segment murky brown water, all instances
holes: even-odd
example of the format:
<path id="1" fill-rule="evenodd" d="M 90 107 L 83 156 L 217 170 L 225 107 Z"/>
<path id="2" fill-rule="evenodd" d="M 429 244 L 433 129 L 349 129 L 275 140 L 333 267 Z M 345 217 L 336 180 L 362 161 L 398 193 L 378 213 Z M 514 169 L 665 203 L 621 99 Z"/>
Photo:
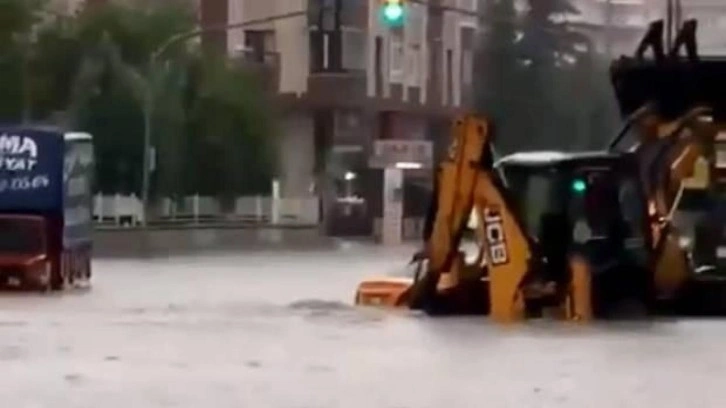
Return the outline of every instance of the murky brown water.
<path id="1" fill-rule="evenodd" d="M 149 262 L 98 261 L 93 290 L 48 297 L 9 295 L 0 296 L 0 368 L 3 407 L 190 407 L 390 408 L 545 407 L 721 407 L 726 396 L 723 378 L 726 373 L 726 321 L 668 321 L 575 327 L 549 322 L 537 322 L 510 328 L 496 327 L 478 318 L 433 319 L 412 315 L 353 309 L 349 305 L 356 282 L 366 275 L 391 271 L 408 260 L 409 252 L 356 248 L 342 252 L 293 254 L 287 253 L 181 259 Z"/>

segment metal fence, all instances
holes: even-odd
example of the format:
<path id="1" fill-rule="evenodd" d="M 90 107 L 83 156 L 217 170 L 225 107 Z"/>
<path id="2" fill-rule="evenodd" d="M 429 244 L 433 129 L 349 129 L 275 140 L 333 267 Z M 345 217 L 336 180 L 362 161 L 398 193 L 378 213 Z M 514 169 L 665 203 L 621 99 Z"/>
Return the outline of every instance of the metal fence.
<path id="1" fill-rule="evenodd" d="M 205 196 L 193 195 L 176 200 L 165 198 L 158 201 L 149 212 L 149 224 L 234 224 L 301 226 L 314 226 L 320 223 L 320 205 L 317 197 L 292 198 L 274 198 L 270 196 L 245 196 L 236 198 L 231 209 L 225 211 L 218 198 Z M 131 227 L 142 224 L 144 214 L 141 201 L 136 195 L 103 195 L 99 194 L 94 197 L 93 216 L 98 226 L 121 227 Z"/>

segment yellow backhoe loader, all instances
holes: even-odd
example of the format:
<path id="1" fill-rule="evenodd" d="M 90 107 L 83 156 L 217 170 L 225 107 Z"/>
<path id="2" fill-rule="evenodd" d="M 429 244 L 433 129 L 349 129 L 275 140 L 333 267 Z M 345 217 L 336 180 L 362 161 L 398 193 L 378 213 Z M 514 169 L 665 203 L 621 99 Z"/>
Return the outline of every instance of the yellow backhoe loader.
<path id="1" fill-rule="evenodd" d="M 517 153 L 495 161 L 492 151 L 494 128 L 488 119 L 465 115 L 454 123 L 448 156 L 440 163 L 433 192 L 435 198 L 428 218 L 423 250 L 413 257 L 419 268 L 411 278 L 373 278 L 360 283 L 355 295 L 356 304 L 411 308 L 433 314 L 485 313 L 498 322 L 511 322 L 545 315 L 575 321 L 588 321 L 594 318 L 616 316 L 634 306 L 647 313 L 715 310 L 726 292 L 720 280 L 707 278 L 712 267 L 694 265 L 672 221 L 683 193 L 684 180 L 692 176 L 695 163 L 711 149 L 726 108 L 726 60 L 700 59 L 695 51 L 695 20 L 685 21 L 667 55 L 662 51 L 663 22 L 653 23 L 634 57 L 623 57 L 612 64 L 611 76 L 621 110 L 626 119 L 624 128 L 603 151 L 574 153 L 552 152 Z M 467 260 L 459 247 L 471 213 L 478 220 L 475 230 L 479 253 L 474 261 Z M 715 304 L 706 304 L 703 292 L 709 292 Z M 653 49 L 653 59 L 645 59 L 644 51 Z M 635 135 L 635 142 L 627 146 L 627 135 Z M 685 47 L 687 56 L 681 57 L 678 51 Z"/>

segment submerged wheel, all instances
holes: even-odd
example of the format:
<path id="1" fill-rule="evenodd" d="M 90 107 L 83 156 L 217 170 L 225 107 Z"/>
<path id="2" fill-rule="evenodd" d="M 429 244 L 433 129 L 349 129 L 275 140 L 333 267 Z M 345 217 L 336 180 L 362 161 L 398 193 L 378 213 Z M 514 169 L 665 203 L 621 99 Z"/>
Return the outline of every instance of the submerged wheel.
<path id="1" fill-rule="evenodd" d="M 65 280 L 67 286 L 72 287 L 75 283 L 78 272 L 79 271 L 72 270 L 67 273 L 67 276 Z"/>
<path id="2" fill-rule="evenodd" d="M 39 293 L 44 294 L 48 294 L 52 292 L 54 290 L 53 289 L 49 282 L 48 284 L 44 285 L 36 285 L 36 289 Z"/>
<path id="3" fill-rule="evenodd" d="M 726 316 L 726 277 L 714 276 L 699 276 L 691 280 L 685 287 L 677 301 L 677 311 L 681 314 L 693 316 Z"/>
<path id="4" fill-rule="evenodd" d="M 58 291 L 63 290 L 66 285 L 68 275 L 72 273 L 66 265 L 61 261 L 59 265 L 51 266 L 50 279 L 50 286 L 51 290 Z"/>
<path id="5" fill-rule="evenodd" d="M 91 260 L 90 255 L 84 262 L 84 267 L 82 277 L 86 280 L 90 281 L 90 280 L 92 276 L 92 271 Z"/>
<path id="6" fill-rule="evenodd" d="M 641 269 L 623 268 L 614 268 L 600 273 L 595 278 L 593 284 L 593 310 L 596 317 L 608 319 L 639 318 L 650 314 L 652 306 L 652 287 L 647 271 Z"/>
<path id="7" fill-rule="evenodd" d="M 22 286 L 23 286 L 40 293 L 45 294 L 52 292 L 53 288 L 53 278 L 52 271 L 49 271 L 47 275 L 42 278 L 42 280 L 29 279 L 25 278 L 23 279 Z"/>

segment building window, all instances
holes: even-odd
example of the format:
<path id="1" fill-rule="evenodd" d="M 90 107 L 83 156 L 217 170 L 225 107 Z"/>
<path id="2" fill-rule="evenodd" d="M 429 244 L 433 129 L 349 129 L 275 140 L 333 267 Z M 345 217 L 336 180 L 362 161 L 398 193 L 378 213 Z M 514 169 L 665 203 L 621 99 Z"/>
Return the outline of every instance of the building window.
<path id="1" fill-rule="evenodd" d="M 407 61 L 406 79 L 409 86 L 420 86 L 420 75 L 421 77 L 419 60 L 420 59 L 421 49 L 420 45 L 416 44 L 410 46 L 406 57 Z"/>
<path id="2" fill-rule="evenodd" d="M 420 73 L 420 85 L 423 86 L 428 83 L 430 74 L 429 69 L 428 63 L 430 58 L 428 54 L 431 52 L 429 48 L 422 48 L 419 53 L 418 57 Z"/>
<path id="3" fill-rule="evenodd" d="M 398 38 L 392 38 L 390 44 L 390 51 L 389 82 L 396 83 L 402 83 L 403 81 L 405 59 L 403 42 Z"/>
<path id="4" fill-rule="evenodd" d="M 274 32 L 270 31 L 256 30 L 245 30 L 244 35 L 244 45 L 245 47 L 244 52 L 247 59 L 259 62 L 264 62 L 266 54 L 274 51 Z"/>
<path id="5" fill-rule="evenodd" d="M 715 167 L 719 169 L 726 169 L 726 143 L 718 143 L 716 146 L 716 156 Z"/>
<path id="6" fill-rule="evenodd" d="M 461 57 L 461 67 L 462 75 L 461 80 L 463 85 L 470 86 L 473 82 L 473 58 L 471 50 L 462 50 Z"/>
<path id="7" fill-rule="evenodd" d="M 310 69 L 312 73 L 321 72 L 339 72 L 343 70 L 342 51 L 342 31 L 328 31 L 310 30 Z"/>
<path id="8" fill-rule="evenodd" d="M 375 68 L 375 96 L 383 96 L 383 79 L 384 75 L 383 64 L 383 38 L 380 36 L 376 36 L 375 39 L 374 70 Z"/>
<path id="9" fill-rule="evenodd" d="M 446 80 L 445 91 L 447 104 L 452 105 L 454 104 L 453 89 L 453 50 L 447 48 L 446 53 L 446 61 L 445 76 Z"/>
<path id="10" fill-rule="evenodd" d="M 323 71 L 325 67 L 325 45 L 324 34 L 319 30 L 311 30 L 309 35 L 310 39 L 310 72 L 313 73 Z"/>
<path id="11" fill-rule="evenodd" d="M 367 39 L 366 35 L 362 30 L 349 28 L 343 28 L 342 33 L 342 65 L 345 70 L 357 70 L 364 71 L 366 67 L 367 55 L 367 50 L 366 43 Z"/>
<path id="12" fill-rule="evenodd" d="M 340 11 L 337 2 L 334 0 L 309 0 L 308 5 L 308 13 L 309 25 L 318 29 L 327 30 L 333 30 L 337 28 L 340 16 Z"/>

